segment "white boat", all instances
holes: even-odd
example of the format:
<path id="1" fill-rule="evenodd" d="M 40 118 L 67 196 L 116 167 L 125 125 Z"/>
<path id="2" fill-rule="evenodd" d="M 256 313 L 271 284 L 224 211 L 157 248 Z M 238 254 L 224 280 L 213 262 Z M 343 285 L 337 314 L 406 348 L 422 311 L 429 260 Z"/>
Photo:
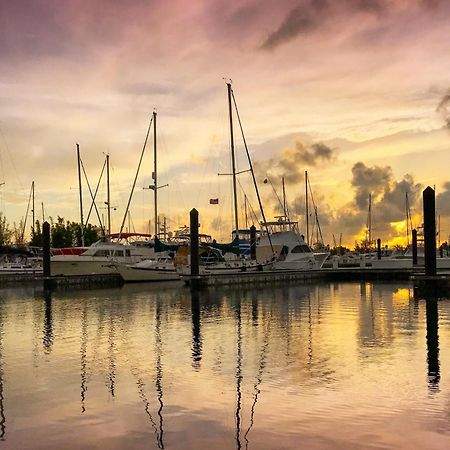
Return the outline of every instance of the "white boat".
<path id="1" fill-rule="evenodd" d="M 116 270 L 118 271 L 125 282 L 135 282 L 158 281 L 163 281 L 180 280 L 179 276 L 175 268 L 172 257 L 160 257 L 155 259 L 147 259 L 134 264 L 119 264 L 115 265 Z"/>
<path id="2" fill-rule="evenodd" d="M 68 254 L 51 256 L 51 276 L 58 276 L 82 275 L 99 274 L 112 274 L 116 273 L 115 264 L 133 264 L 143 260 L 151 258 L 155 256 L 153 245 L 143 246 L 124 245 L 124 244 L 99 241 L 92 245 L 85 251 L 79 255 L 75 254 L 74 255 Z"/>
<path id="3" fill-rule="evenodd" d="M 270 236 L 270 242 L 267 233 L 262 235 L 256 247 L 256 255 L 257 261 L 266 260 L 270 254 L 275 254 L 275 259 L 271 264 L 270 270 L 319 270 L 330 253 L 324 252 L 314 253 L 304 240 L 302 235 L 298 231 L 298 226 L 297 222 L 291 221 L 284 216 L 280 216 L 277 221 L 262 224 L 262 228 L 266 228 Z"/>
<path id="4" fill-rule="evenodd" d="M 397 253 L 393 254 L 389 257 L 383 257 L 380 259 L 371 259 L 372 268 L 379 269 L 413 269 L 413 257 L 412 246 L 409 246 L 404 254 L 399 254 Z M 450 269 L 450 257 L 440 257 L 439 251 L 436 251 L 436 268 L 441 270 Z M 424 266 L 424 246 L 417 246 L 417 254 L 418 266 Z"/>
<path id="5" fill-rule="evenodd" d="M 5 263 L 0 266 L 0 275 L 7 275 L 30 274 L 34 274 L 38 275 L 42 274 L 43 270 L 41 265 L 26 264 L 16 263 Z"/>

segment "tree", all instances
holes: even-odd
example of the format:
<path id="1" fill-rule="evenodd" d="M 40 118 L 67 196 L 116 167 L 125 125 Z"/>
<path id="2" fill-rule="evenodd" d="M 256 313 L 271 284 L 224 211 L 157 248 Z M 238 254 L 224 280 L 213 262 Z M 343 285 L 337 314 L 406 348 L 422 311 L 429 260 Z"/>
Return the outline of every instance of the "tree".
<path id="1" fill-rule="evenodd" d="M 64 218 L 58 216 L 56 223 L 51 218 L 51 232 L 52 246 L 55 248 L 78 246 L 82 246 L 81 235 L 81 225 L 76 222 L 65 221 Z M 84 244 L 88 246 L 100 239 L 99 238 L 97 228 L 90 224 L 86 224 L 84 231 L 85 240 Z"/>
<path id="2" fill-rule="evenodd" d="M 32 227 L 32 236 L 29 244 L 30 246 L 43 247 L 43 237 L 40 222 L 39 220 L 36 220 L 34 231 Z"/>
<path id="3" fill-rule="evenodd" d="M 9 222 L 8 224 L 6 217 L 2 214 L 4 213 L 0 212 L 0 245 L 7 245 L 11 244 L 12 232 L 9 227 Z"/>

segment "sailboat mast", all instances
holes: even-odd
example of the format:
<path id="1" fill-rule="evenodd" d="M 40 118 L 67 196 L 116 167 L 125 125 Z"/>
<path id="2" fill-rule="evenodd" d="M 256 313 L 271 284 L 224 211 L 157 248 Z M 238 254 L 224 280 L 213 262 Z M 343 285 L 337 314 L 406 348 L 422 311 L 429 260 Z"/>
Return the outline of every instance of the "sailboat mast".
<path id="1" fill-rule="evenodd" d="M 308 174 L 306 170 L 305 172 L 305 202 L 306 222 L 306 240 L 308 246 L 309 244 L 309 210 L 308 181 Z"/>
<path id="2" fill-rule="evenodd" d="M 288 219 L 287 215 L 286 200 L 285 184 L 285 180 L 283 176 L 282 179 L 282 183 L 283 201 L 283 210 L 285 218 Z"/>
<path id="3" fill-rule="evenodd" d="M 368 235 L 369 247 L 371 247 L 372 243 L 372 219 L 371 215 L 372 209 L 372 197 L 370 192 L 369 194 L 369 201 L 368 220 Z"/>
<path id="4" fill-rule="evenodd" d="M 81 173 L 80 152 L 79 145 L 78 143 L 76 144 L 77 152 L 78 176 L 79 190 L 79 198 L 80 210 L 81 232 L 81 245 L 84 246 L 84 231 L 83 212 L 82 191 L 81 177 Z"/>
<path id="5" fill-rule="evenodd" d="M 154 134 L 153 132 L 154 155 L 154 169 L 153 173 L 154 187 L 154 224 L 155 228 L 154 233 L 156 238 L 158 235 L 158 215 L 157 192 L 158 187 L 157 184 L 157 144 L 156 121 L 157 112 L 153 111 L 153 127 Z"/>
<path id="6" fill-rule="evenodd" d="M 32 184 L 32 222 L 33 220 L 32 227 L 32 237 L 34 237 L 35 233 L 35 183 L 33 179 Z"/>
<path id="7" fill-rule="evenodd" d="M 406 217 L 406 235 L 407 247 L 409 247 L 409 217 L 408 192 L 406 192 L 405 195 L 405 199 Z"/>
<path id="8" fill-rule="evenodd" d="M 235 150 L 234 145 L 233 124 L 232 109 L 231 86 L 231 82 L 227 83 L 228 98 L 229 110 L 230 132 L 230 144 L 232 160 L 232 169 L 233 191 L 234 206 L 235 224 L 236 236 L 239 237 L 238 214 L 237 196 L 236 177 L 236 173 Z"/>
<path id="9" fill-rule="evenodd" d="M 110 194 L 110 171 L 109 158 L 109 154 L 107 154 L 106 157 L 107 180 L 107 212 L 108 228 L 107 233 L 108 231 L 108 240 L 111 233 L 111 215 Z"/>

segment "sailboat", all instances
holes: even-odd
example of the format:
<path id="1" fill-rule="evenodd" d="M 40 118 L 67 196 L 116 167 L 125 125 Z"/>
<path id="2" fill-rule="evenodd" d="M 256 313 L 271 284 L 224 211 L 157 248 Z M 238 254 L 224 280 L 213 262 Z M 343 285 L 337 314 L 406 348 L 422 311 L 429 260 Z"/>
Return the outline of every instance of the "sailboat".
<path id="1" fill-rule="evenodd" d="M 175 269 L 173 257 L 178 247 L 179 242 L 169 245 L 160 242 L 158 237 L 159 233 L 158 220 L 158 190 L 169 185 L 158 186 L 157 181 L 157 131 L 156 124 L 157 114 L 155 110 L 152 117 L 153 129 L 154 170 L 152 174 L 153 184 L 148 187 L 154 192 L 154 246 L 155 252 L 152 258 L 148 258 L 132 264 L 116 264 L 115 268 L 125 282 L 165 281 L 179 280 L 179 276 Z M 183 237 L 179 239 L 183 242 Z M 164 226 L 164 235 L 166 230 Z"/>
<path id="2" fill-rule="evenodd" d="M 211 244 L 207 246 L 200 246 L 200 257 L 199 276 L 209 276 L 220 275 L 254 271 L 262 271 L 264 267 L 269 265 L 271 257 L 267 260 L 258 262 L 255 260 L 247 259 L 240 253 L 239 246 L 240 235 L 237 193 L 237 178 L 235 148 L 233 118 L 233 101 L 234 103 L 237 117 L 242 134 L 249 164 L 250 167 L 248 171 L 251 172 L 263 220 L 265 223 L 265 218 L 250 157 L 241 124 L 231 83 L 231 81 L 227 81 L 227 91 L 230 131 L 230 144 L 232 171 L 233 200 L 234 220 L 233 242 L 229 244 Z M 188 255 L 188 248 L 185 246 L 177 257 L 176 269 L 183 279 L 188 283 L 191 272 Z M 209 256 L 204 257 L 205 253 Z"/>

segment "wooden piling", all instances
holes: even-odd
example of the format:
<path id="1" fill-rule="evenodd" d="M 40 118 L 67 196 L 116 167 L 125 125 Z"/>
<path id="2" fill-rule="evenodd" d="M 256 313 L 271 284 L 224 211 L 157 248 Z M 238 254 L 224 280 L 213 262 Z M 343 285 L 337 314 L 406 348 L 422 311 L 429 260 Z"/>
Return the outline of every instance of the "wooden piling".
<path id="1" fill-rule="evenodd" d="M 425 275 L 430 276 L 436 275 L 436 234 L 435 211 L 435 192 L 429 185 L 423 192 L 423 206 L 424 228 L 424 245 L 425 267 Z"/>
<path id="2" fill-rule="evenodd" d="M 417 231 L 418 230 L 414 229 L 412 231 L 412 250 L 413 266 L 417 266 L 418 262 L 417 251 Z"/>
<path id="3" fill-rule="evenodd" d="M 199 276 L 199 224 L 198 219 L 199 215 L 197 210 L 195 208 L 190 211 L 190 268 L 191 276 Z"/>
<path id="4" fill-rule="evenodd" d="M 377 240 L 377 259 L 380 260 L 381 258 L 381 240 L 379 237 Z"/>
<path id="5" fill-rule="evenodd" d="M 51 270 L 50 247 L 50 224 L 46 221 L 42 225 L 43 245 L 43 272 L 44 288 L 49 288 L 51 285 Z"/>
<path id="6" fill-rule="evenodd" d="M 252 260 L 256 260 L 256 228 L 253 224 L 250 228 L 250 252 L 251 258 Z"/>

